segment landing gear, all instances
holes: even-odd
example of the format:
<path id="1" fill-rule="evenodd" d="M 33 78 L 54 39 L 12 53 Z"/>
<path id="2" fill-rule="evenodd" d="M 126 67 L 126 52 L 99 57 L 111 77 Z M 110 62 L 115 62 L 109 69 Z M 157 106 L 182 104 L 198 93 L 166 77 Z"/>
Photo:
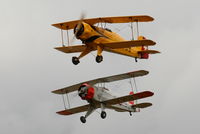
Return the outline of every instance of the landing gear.
<path id="1" fill-rule="evenodd" d="M 96 58 L 96 62 L 99 63 L 103 61 L 103 56 L 101 56 L 97 55 Z"/>
<path id="2" fill-rule="evenodd" d="M 72 57 L 72 62 L 75 66 L 76 65 L 81 62 L 79 60 L 77 57 Z"/>
<path id="3" fill-rule="evenodd" d="M 82 123 L 86 123 L 86 118 L 83 116 L 81 116 L 80 119 Z"/>
<path id="4" fill-rule="evenodd" d="M 105 113 L 107 112 L 103 111 L 101 113 L 101 118 L 104 119 L 105 119 L 107 114 Z"/>

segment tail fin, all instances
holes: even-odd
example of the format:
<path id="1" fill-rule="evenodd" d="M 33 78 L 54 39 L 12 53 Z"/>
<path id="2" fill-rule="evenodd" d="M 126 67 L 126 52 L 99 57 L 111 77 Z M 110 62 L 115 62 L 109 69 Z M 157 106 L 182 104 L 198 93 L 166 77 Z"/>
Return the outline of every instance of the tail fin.
<path id="1" fill-rule="evenodd" d="M 132 52 L 133 51 L 137 51 L 139 52 L 143 51 L 148 50 L 148 46 L 139 46 L 137 47 L 131 47 Z M 146 53 L 144 52 L 139 54 L 141 54 L 141 59 L 148 59 L 149 57 L 149 53 Z M 147 39 L 143 36 L 140 36 L 139 35 L 138 40 L 144 40 Z"/>

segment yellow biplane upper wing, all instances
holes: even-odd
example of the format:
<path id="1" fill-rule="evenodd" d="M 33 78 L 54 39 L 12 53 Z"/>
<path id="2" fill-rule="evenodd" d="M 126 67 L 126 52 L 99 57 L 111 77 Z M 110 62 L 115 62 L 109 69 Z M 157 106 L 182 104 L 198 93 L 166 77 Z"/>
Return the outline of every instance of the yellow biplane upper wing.
<path id="1" fill-rule="evenodd" d="M 121 74 L 117 75 L 110 76 L 96 79 L 88 81 L 87 81 L 77 84 L 71 86 L 56 90 L 52 91 L 52 93 L 59 94 L 63 94 L 72 92 L 78 90 L 80 86 L 84 83 L 89 83 L 87 84 L 93 85 L 99 83 L 103 83 L 116 81 L 130 78 L 135 77 L 143 76 L 148 74 L 149 72 L 145 70 L 138 70 L 140 71 L 135 71 Z"/>
<path id="2" fill-rule="evenodd" d="M 106 49 L 107 48 L 112 49 L 127 48 L 141 46 L 151 46 L 156 44 L 154 41 L 145 39 L 146 40 L 133 40 L 129 41 L 115 42 L 103 43 L 101 44 L 103 47 L 105 51 Z"/>
<path id="3" fill-rule="evenodd" d="M 138 22 L 147 22 L 152 21 L 155 19 L 150 16 L 145 15 L 142 15 L 138 16 L 128 16 L 112 17 L 101 17 L 97 18 L 85 19 L 81 20 L 91 25 L 93 25 L 97 23 L 121 23 Z M 70 21 L 61 23 L 53 24 L 51 25 L 54 26 L 60 29 L 67 30 L 72 29 L 78 24 L 80 20 L 76 20 L 74 21 Z"/>

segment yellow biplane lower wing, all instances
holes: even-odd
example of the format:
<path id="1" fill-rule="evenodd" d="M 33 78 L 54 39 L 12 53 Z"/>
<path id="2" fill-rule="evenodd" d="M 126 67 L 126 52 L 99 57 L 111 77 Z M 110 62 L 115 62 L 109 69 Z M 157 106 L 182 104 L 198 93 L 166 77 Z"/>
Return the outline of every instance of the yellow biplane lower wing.
<path id="1" fill-rule="evenodd" d="M 128 41 L 116 42 L 104 43 L 100 44 L 102 45 L 104 49 L 109 48 L 114 49 L 127 48 L 141 46 L 151 46 L 156 44 L 154 41 L 150 40 L 131 40 L 133 41 Z"/>
<path id="2" fill-rule="evenodd" d="M 61 47 L 57 47 L 54 49 L 61 51 L 65 53 L 72 53 L 81 52 L 85 50 L 86 48 L 86 46 L 84 45 L 78 45 L 76 46 L 67 46 Z"/>
<path id="3" fill-rule="evenodd" d="M 83 52 L 87 47 L 88 46 L 91 51 L 96 50 L 98 45 L 99 46 L 100 46 L 105 50 L 109 51 L 110 49 L 114 49 L 127 48 L 141 46 L 151 46 L 157 44 L 154 41 L 150 40 L 134 40 L 130 41 L 126 41 L 116 42 L 102 43 L 96 44 L 98 43 L 89 43 L 85 45 L 68 46 L 58 47 L 54 48 L 65 53 L 70 53 Z"/>

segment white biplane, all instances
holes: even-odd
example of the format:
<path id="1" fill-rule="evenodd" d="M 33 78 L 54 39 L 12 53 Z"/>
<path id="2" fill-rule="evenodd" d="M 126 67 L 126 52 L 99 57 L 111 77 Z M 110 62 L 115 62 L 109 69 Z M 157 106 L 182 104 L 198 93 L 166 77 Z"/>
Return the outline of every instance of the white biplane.
<path id="1" fill-rule="evenodd" d="M 136 93 L 130 92 L 130 94 L 126 96 L 118 97 L 112 94 L 108 88 L 95 86 L 96 85 L 94 84 L 111 82 L 126 79 L 136 77 L 143 76 L 148 74 L 148 71 L 142 70 L 138 70 L 140 71 L 135 71 L 127 73 L 111 76 L 88 81 L 77 84 L 64 88 L 53 91 L 52 92 L 52 93 L 59 94 L 64 95 L 62 94 L 67 94 L 71 92 L 78 91 L 78 95 L 80 96 L 82 100 L 86 100 L 89 104 L 73 108 L 67 109 L 57 112 L 58 114 L 63 115 L 70 115 L 82 112 L 86 112 L 85 116 L 81 116 L 80 119 L 82 123 L 86 123 L 86 118 L 94 111 L 99 108 L 101 108 L 101 114 L 100 114 L 102 119 L 106 118 L 106 114 L 105 110 L 106 108 L 116 110 L 114 111 L 121 112 L 130 112 L 130 115 L 132 115 L 132 112 L 139 112 L 140 108 L 144 108 L 148 107 L 152 105 L 152 103 L 147 102 L 143 103 L 139 103 L 137 104 L 133 101 L 137 100 L 152 96 L 154 93 L 150 91 L 145 91 Z"/>

